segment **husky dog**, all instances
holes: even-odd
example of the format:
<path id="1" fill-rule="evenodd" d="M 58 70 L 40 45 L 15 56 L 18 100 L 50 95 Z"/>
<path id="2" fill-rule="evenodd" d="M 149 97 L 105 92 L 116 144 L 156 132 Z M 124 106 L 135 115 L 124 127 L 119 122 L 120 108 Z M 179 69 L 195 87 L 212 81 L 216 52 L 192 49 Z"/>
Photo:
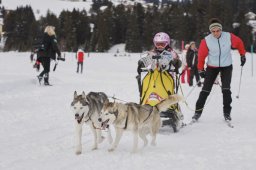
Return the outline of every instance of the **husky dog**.
<path id="1" fill-rule="evenodd" d="M 75 120 L 76 132 L 76 153 L 77 155 L 82 153 L 82 146 L 81 142 L 82 130 L 82 125 L 85 123 L 89 125 L 93 133 L 94 137 L 94 144 L 92 148 L 93 150 L 98 148 L 98 143 L 102 142 L 103 138 L 101 135 L 101 125 L 98 121 L 99 115 L 104 103 L 109 101 L 105 93 L 101 92 L 91 92 L 86 95 L 83 91 L 81 95 L 77 95 L 77 93 L 75 90 L 74 94 L 74 98 L 71 104 L 71 107 L 73 111 Z M 108 138 L 110 143 L 112 143 L 112 139 L 110 131 L 110 129 L 108 129 Z"/>
<path id="2" fill-rule="evenodd" d="M 156 145 L 156 135 L 161 125 L 160 112 L 165 111 L 172 105 L 177 103 L 183 100 L 183 97 L 179 95 L 171 95 L 167 98 L 155 106 L 145 105 L 141 105 L 134 103 L 117 103 L 113 102 L 105 103 L 103 107 L 100 115 L 99 122 L 102 122 L 102 128 L 109 124 L 113 124 L 115 128 L 116 132 L 116 136 L 114 141 L 109 151 L 113 151 L 117 147 L 122 135 L 123 131 L 127 130 L 131 130 L 134 136 L 133 147 L 132 152 L 136 152 L 138 144 L 138 134 L 144 143 L 145 147 L 148 143 L 146 136 L 149 132 L 152 136 L 151 145 Z"/>

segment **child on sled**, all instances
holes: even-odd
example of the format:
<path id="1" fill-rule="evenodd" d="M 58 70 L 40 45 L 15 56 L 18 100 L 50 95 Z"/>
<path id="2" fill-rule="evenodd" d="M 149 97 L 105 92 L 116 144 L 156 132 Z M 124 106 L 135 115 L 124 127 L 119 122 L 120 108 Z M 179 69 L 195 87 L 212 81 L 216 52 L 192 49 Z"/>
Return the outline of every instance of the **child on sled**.
<path id="1" fill-rule="evenodd" d="M 140 95 L 140 104 L 148 104 L 154 106 L 170 95 L 177 93 L 178 89 L 178 84 L 177 86 L 178 81 L 176 76 L 176 82 L 174 79 L 176 75 L 181 64 L 179 57 L 175 51 L 170 47 L 170 39 L 169 35 L 163 32 L 158 32 L 154 37 L 153 41 L 154 45 L 154 49 L 148 52 L 146 56 L 142 58 L 138 61 L 138 66 L 137 70 L 138 74 L 137 78 L 139 87 Z M 169 118 L 167 120 L 163 121 L 163 125 L 170 125 L 176 133 L 181 126 L 181 121 L 183 120 L 183 116 L 181 112 L 178 104 L 170 106 L 169 110 L 165 112 L 161 112 L 161 117 Z M 142 79 L 142 73 L 145 72 L 146 74 Z M 176 90 L 174 89 L 176 85 Z"/>

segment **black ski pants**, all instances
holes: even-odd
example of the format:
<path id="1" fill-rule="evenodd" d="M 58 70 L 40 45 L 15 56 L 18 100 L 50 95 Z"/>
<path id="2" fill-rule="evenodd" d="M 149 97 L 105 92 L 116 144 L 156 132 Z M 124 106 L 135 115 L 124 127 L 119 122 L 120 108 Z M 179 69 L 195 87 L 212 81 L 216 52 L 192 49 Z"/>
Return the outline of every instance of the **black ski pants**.
<path id="1" fill-rule="evenodd" d="M 196 82 L 198 82 L 200 79 L 197 67 L 192 67 L 191 70 L 190 74 L 190 78 L 189 85 L 192 86 L 193 86 L 193 82 L 194 76 L 196 78 Z"/>
<path id="2" fill-rule="evenodd" d="M 81 70 L 80 73 L 84 72 L 83 71 L 83 62 L 77 62 L 77 73 L 79 73 L 79 64 L 81 66 Z"/>
<path id="3" fill-rule="evenodd" d="M 39 76 L 41 77 L 45 76 L 45 81 L 47 81 L 48 83 L 50 68 L 50 62 L 51 58 L 49 57 L 42 57 L 40 60 L 42 65 L 44 69 L 40 74 Z"/>
<path id="4" fill-rule="evenodd" d="M 211 91 L 211 90 L 216 78 L 220 72 L 222 86 L 223 100 L 223 113 L 227 113 L 230 114 L 232 108 L 231 105 L 232 100 L 230 87 L 232 75 L 233 66 L 231 65 L 226 67 L 213 68 L 207 67 L 206 72 L 206 74 L 202 90 L 199 95 L 199 97 L 196 103 L 196 111 L 194 111 L 198 114 L 201 114 L 203 110 L 206 100 Z"/>

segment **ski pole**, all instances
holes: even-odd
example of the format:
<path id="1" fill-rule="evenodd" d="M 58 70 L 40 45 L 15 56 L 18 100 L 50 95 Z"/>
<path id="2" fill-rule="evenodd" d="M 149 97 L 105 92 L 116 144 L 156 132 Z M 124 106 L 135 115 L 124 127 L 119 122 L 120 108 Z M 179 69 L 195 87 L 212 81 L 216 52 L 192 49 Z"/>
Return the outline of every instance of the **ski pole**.
<path id="1" fill-rule="evenodd" d="M 53 69 L 53 71 L 55 71 L 57 67 L 58 63 L 58 60 L 57 62 L 56 60 L 55 65 Z"/>
<path id="2" fill-rule="evenodd" d="M 242 74 L 243 66 L 241 66 L 240 78 L 239 82 L 239 86 L 238 93 L 236 97 L 238 100 L 240 92 L 241 82 Z"/>
<path id="3" fill-rule="evenodd" d="M 196 86 L 195 84 L 191 90 L 190 90 L 185 98 L 186 101 L 187 99 L 191 94 L 197 86 L 198 83 L 199 85 L 200 79 L 196 84 Z"/>

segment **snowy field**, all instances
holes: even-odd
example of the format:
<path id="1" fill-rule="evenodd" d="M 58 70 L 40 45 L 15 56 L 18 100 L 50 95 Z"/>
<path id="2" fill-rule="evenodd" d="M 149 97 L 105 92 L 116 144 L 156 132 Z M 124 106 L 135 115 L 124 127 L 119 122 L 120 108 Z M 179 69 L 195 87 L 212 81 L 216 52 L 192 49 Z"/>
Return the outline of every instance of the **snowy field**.
<path id="1" fill-rule="evenodd" d="M 74 53 L 66 53 L 66 62 L 59 62 L 56 72 L 50 72 L 50 79 L 51 87 L 40 86 L 36 84 L 36 77 L 38 73 L 33 69 L 29 59 L 29 53 L 22 53 L 12 52 L 0 53 L 0 170 L 94 170 L 98 169 L 111 170 L 171 170 L 256 170 L 256 105 L 255 98 L 256 72 L 253 78 L 251 72 L 251 56 L 247 53 L 247 62 L 244 68 L 241 88 L 240 99 L 235 98 L 238 92 L 240 69 L 240 59 L 238 53 L 233 51 L 234 67 L 232 85 L 233 108 L 232 115 L 234 128 L 229 128 L 224 122 L 222 114 L 222 94 L 219 86 L 215 85 L 202 116 L 198 123 L 186 127 L 175 133 L 168 129 L 157 136 L 157 147 L 149 146 L 142 149 L 143 142 L 140 140 L 138 153 L 131 153 L 133 135 L 129 132 L 124 134 L 117 149 L 109 154 L 107 150 L 109 146 L 107 140 L 100 144 L 98 150 L 92 151 L 91 147 L 93 143 L 92 134 L 85 125 L 82 138 L 83 152 L 80 156 L 75 155 L 74 146 L 74 117 L 71 112 L 70 106 L 74 91 L 82 92 L 99 91 L 126 101 L 139 102 L 139 94 L 135 77 L 137 64 L 140 54 L 132 54 L 118 57 L 114 57 L 114 53 L 91 53 L 90 57 L 86 57 L 84 65 L 84 74 L 76 74 L 76 62 Z M 196 87 L 186 101 L 193 110 L 201 88 Z M 185 118 L 184 122 L 190 122 L 193 112 L 183 102 L 181 105 Z M 182 84 L 185 97 L 191 89 L 187 84 Z M 106 136 L 106 132 L 102 133 Z"/>

